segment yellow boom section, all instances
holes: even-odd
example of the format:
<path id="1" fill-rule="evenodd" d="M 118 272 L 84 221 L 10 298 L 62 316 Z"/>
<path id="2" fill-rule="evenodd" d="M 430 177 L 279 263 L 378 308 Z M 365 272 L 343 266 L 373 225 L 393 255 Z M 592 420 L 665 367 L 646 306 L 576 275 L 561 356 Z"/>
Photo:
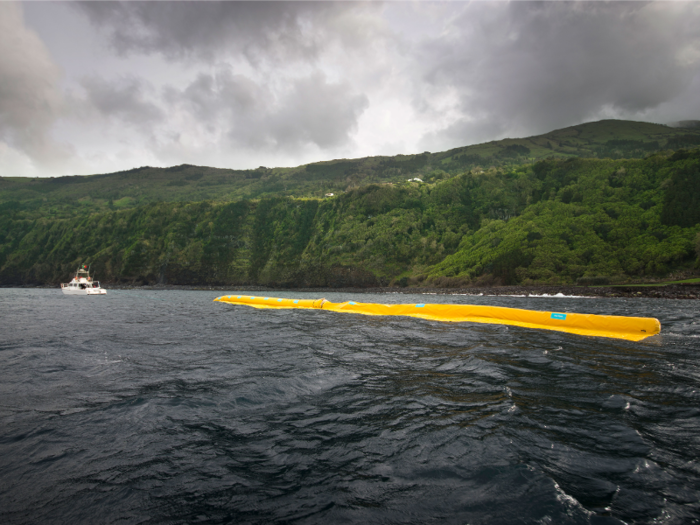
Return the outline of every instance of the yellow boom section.
<path id="1" fill-rule="evenodd" d="M 230 295 L 216 298 L 215 301 L 251 306 L 255 308 L 300 309 L 320 309 L 329 311 L 370 315 L 395 316 L 409 316 L 430 320 L 452 322 L 469 322 L 510 325 L 532 328 L 566 332 L 580 335 L 604 337 L 638 341 L 659 333 L 661 328 L 658 320 L 654 318 L 631 317 L 539 311 L 490 306 L 443 304 L 395 304 L 391 305 L 348 301 L 340 303 L 332 303 L 324 299 L 308 300 L 253 296 L 247 295 Z"/>

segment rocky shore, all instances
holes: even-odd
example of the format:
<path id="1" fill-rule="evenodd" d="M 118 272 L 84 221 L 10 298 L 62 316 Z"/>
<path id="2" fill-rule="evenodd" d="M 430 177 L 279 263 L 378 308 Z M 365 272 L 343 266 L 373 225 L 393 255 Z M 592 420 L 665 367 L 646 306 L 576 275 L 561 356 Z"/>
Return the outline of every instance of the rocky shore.
<path id="1" fill-rule="evenodd" d="M 660 286 L 600 286 L 596 287 L 576 286 L 506 286 L 447 288 L 421 287 L 379 287 L 357 288 L 289 288 L 284 291 L 314 292 L 321 294 L 330 292 L 339 293 L 399 293 L 410 294 L 425 293 L 447 295 L 537 296 L 562 294 L 567 296 L 647 298 L 686 299 L 700 299 L 700 284 L 677 284 Z M 269 288 L 257 286 L 238 286 L 234 285 L 216 286 L 200 286 L 160 284 L 139 286 L 104 283 L 106 288 L 111 289 L 174 290 L 196 290 L 270 292 L 279 291 L 281 288 Z"/>

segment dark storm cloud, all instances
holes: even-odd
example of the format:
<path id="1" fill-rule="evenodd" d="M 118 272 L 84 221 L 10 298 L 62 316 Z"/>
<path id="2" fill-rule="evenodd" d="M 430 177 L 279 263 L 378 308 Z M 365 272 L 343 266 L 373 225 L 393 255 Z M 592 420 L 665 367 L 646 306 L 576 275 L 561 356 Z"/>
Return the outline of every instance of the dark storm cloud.
<path id="1" fill-rule="evenodd" d="M 62 159 L 68 154 L 64 147 L 51 138 L 50 130 L 63 111 L 63 100 L 58 86 L 61 75 L 60 70 L 51 60 L 48 52 L 39 38 L 24 26 L 21 9 L 18 5 L 0 2 L 0 143 L 4 141 L 21 151 L 40 164 L 49 164 Z"/>
<path id="2" fill-rule="evenodd" d="M 292 149 L 314 144 L 321 148 L 332 148 L 342 146 L 351 140 L 350 134 L 357 129 L 357 120 L 368 105 L 367 96 L 354 91 L 347 83 L 329 83 L 324 75 L 319 73 L 291 81 L 286 91 L 276 95 L 262 85 L 242 75 L 232 73 L 230 69 L 221 69 L 214 75 L 200 74 L 183 92 L 170 88 L 167 95 L 168 101 L 191 114 L 195 121 L 206 126 L 207 130 L 226 129 L 230 140 L 235 144 L 258 149 Z"/>
<path id="3" fill-rule="evenodd" d="M 185 58 L 212 59 L 224 52 L 240 53 L 254 63 L 263 58 L 277 60 L 300 59 L 308 60 L 316 56 L 325 43 L 323 29 L 331 19 L 347 10 L 348 4 L 316 2 L 233 1 L 229 2 L 90 2 L 75 4 L 88 16 L 92 23 L 109 31 L 112 43 L 119 52 L 161 53 L 167 57 L 175 59 Z M 353 34 L 343 31 L 342 25 L 333 28 L 347 45 Z"/>
<path id="4" fill-rule="evenodd" d="M 104 116 L 108 118 L 116 118 L 122 121 L 136 126 L 151 125 L 162 120 L 164 116 L 163 111 L 145 97 L 148 88 L 144 81 L 136 78 L 122 79 L 116 82 L 110 82 L 97 77 L 90 77 L 82 80 L 81 84 L 87 94 L 87 102 Z"/>
<path id="5" fill-rule="evenodd" d="M 458 108 L 466 117 L 428 138 L 426 145 L 455 144 L 470 139 L 486 139 L 519 132 L 537 133 L 595 118 L 606 112 L 626 118 L 640 114 L 674 98 L 687 89 L 699 69 L 700 33 L 700 12 L 697 4 L 623 2 L 619 3 L 516 2 L 508 4 L 471 4 L 451 25 L 450 30 L 423 44 L 417 57 L 416 75 L 432 87 L 452 88 L 457 94 Z M 414 106 L 423 111 L 429 110 L 430 100 L 418 98 Z"/>

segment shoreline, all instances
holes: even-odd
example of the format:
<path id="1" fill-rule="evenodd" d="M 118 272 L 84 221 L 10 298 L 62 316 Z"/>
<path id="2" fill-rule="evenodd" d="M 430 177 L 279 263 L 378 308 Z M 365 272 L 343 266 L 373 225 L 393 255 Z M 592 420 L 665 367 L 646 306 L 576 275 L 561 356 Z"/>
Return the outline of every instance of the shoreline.
<path id="1" fill-rule="evenodd" d="M 135 290 L 166 291 L 171 290 L 244 291 L 272 292 L 276 291 L 314 293 L 331 293 L 418 294 L 484 296 L 537 296 L 541 297 L 561 295 L 575 297 L 617 298 L 651 298 L 700 300 L 700 284 L 680 284 L 660 286 L 593 286 L 589 287 L 568 285 L 510 286 L 473 287 L 451 288 L 423 287 L 374 287 L 360 288 L 356 287 L 336 288 L 319 287 L 303 288 L 288 288 L 244 285 L 172 285 L 168 284 L 140 285 L 104 283 L 106 290 Z M 52 289 L 58 286 L 40 285 L 20 285 L 18 286 L 2 286 L 2 288 L 41 288 Z"/>

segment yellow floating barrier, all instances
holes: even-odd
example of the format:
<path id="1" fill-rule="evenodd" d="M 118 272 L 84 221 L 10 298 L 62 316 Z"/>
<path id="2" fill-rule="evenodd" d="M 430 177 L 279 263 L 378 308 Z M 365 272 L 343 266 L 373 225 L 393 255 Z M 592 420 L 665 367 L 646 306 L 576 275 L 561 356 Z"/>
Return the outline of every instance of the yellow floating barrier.
<path id="1" fill-rule="evenodd" d="M 660 322 L 654 318 L 613 316 L 528 310 L 504 307 L 448 304 L 389 304 L 361 303 L 350 301 L 339 303 L 333 303 L 324 299 L 309 300 L 253 296 L 247 295 L 229 295 L 216 298 L 215 301 L 258 308 L 297 309 L 319 309 L 336 312 L 383 316 L 407 316 L 430 320 L 450 322 L 469 322 L 510 325 L 531 328 L 559 331 L 581 335 L 603 337 L 639 341 L 660 332 Z"/>

